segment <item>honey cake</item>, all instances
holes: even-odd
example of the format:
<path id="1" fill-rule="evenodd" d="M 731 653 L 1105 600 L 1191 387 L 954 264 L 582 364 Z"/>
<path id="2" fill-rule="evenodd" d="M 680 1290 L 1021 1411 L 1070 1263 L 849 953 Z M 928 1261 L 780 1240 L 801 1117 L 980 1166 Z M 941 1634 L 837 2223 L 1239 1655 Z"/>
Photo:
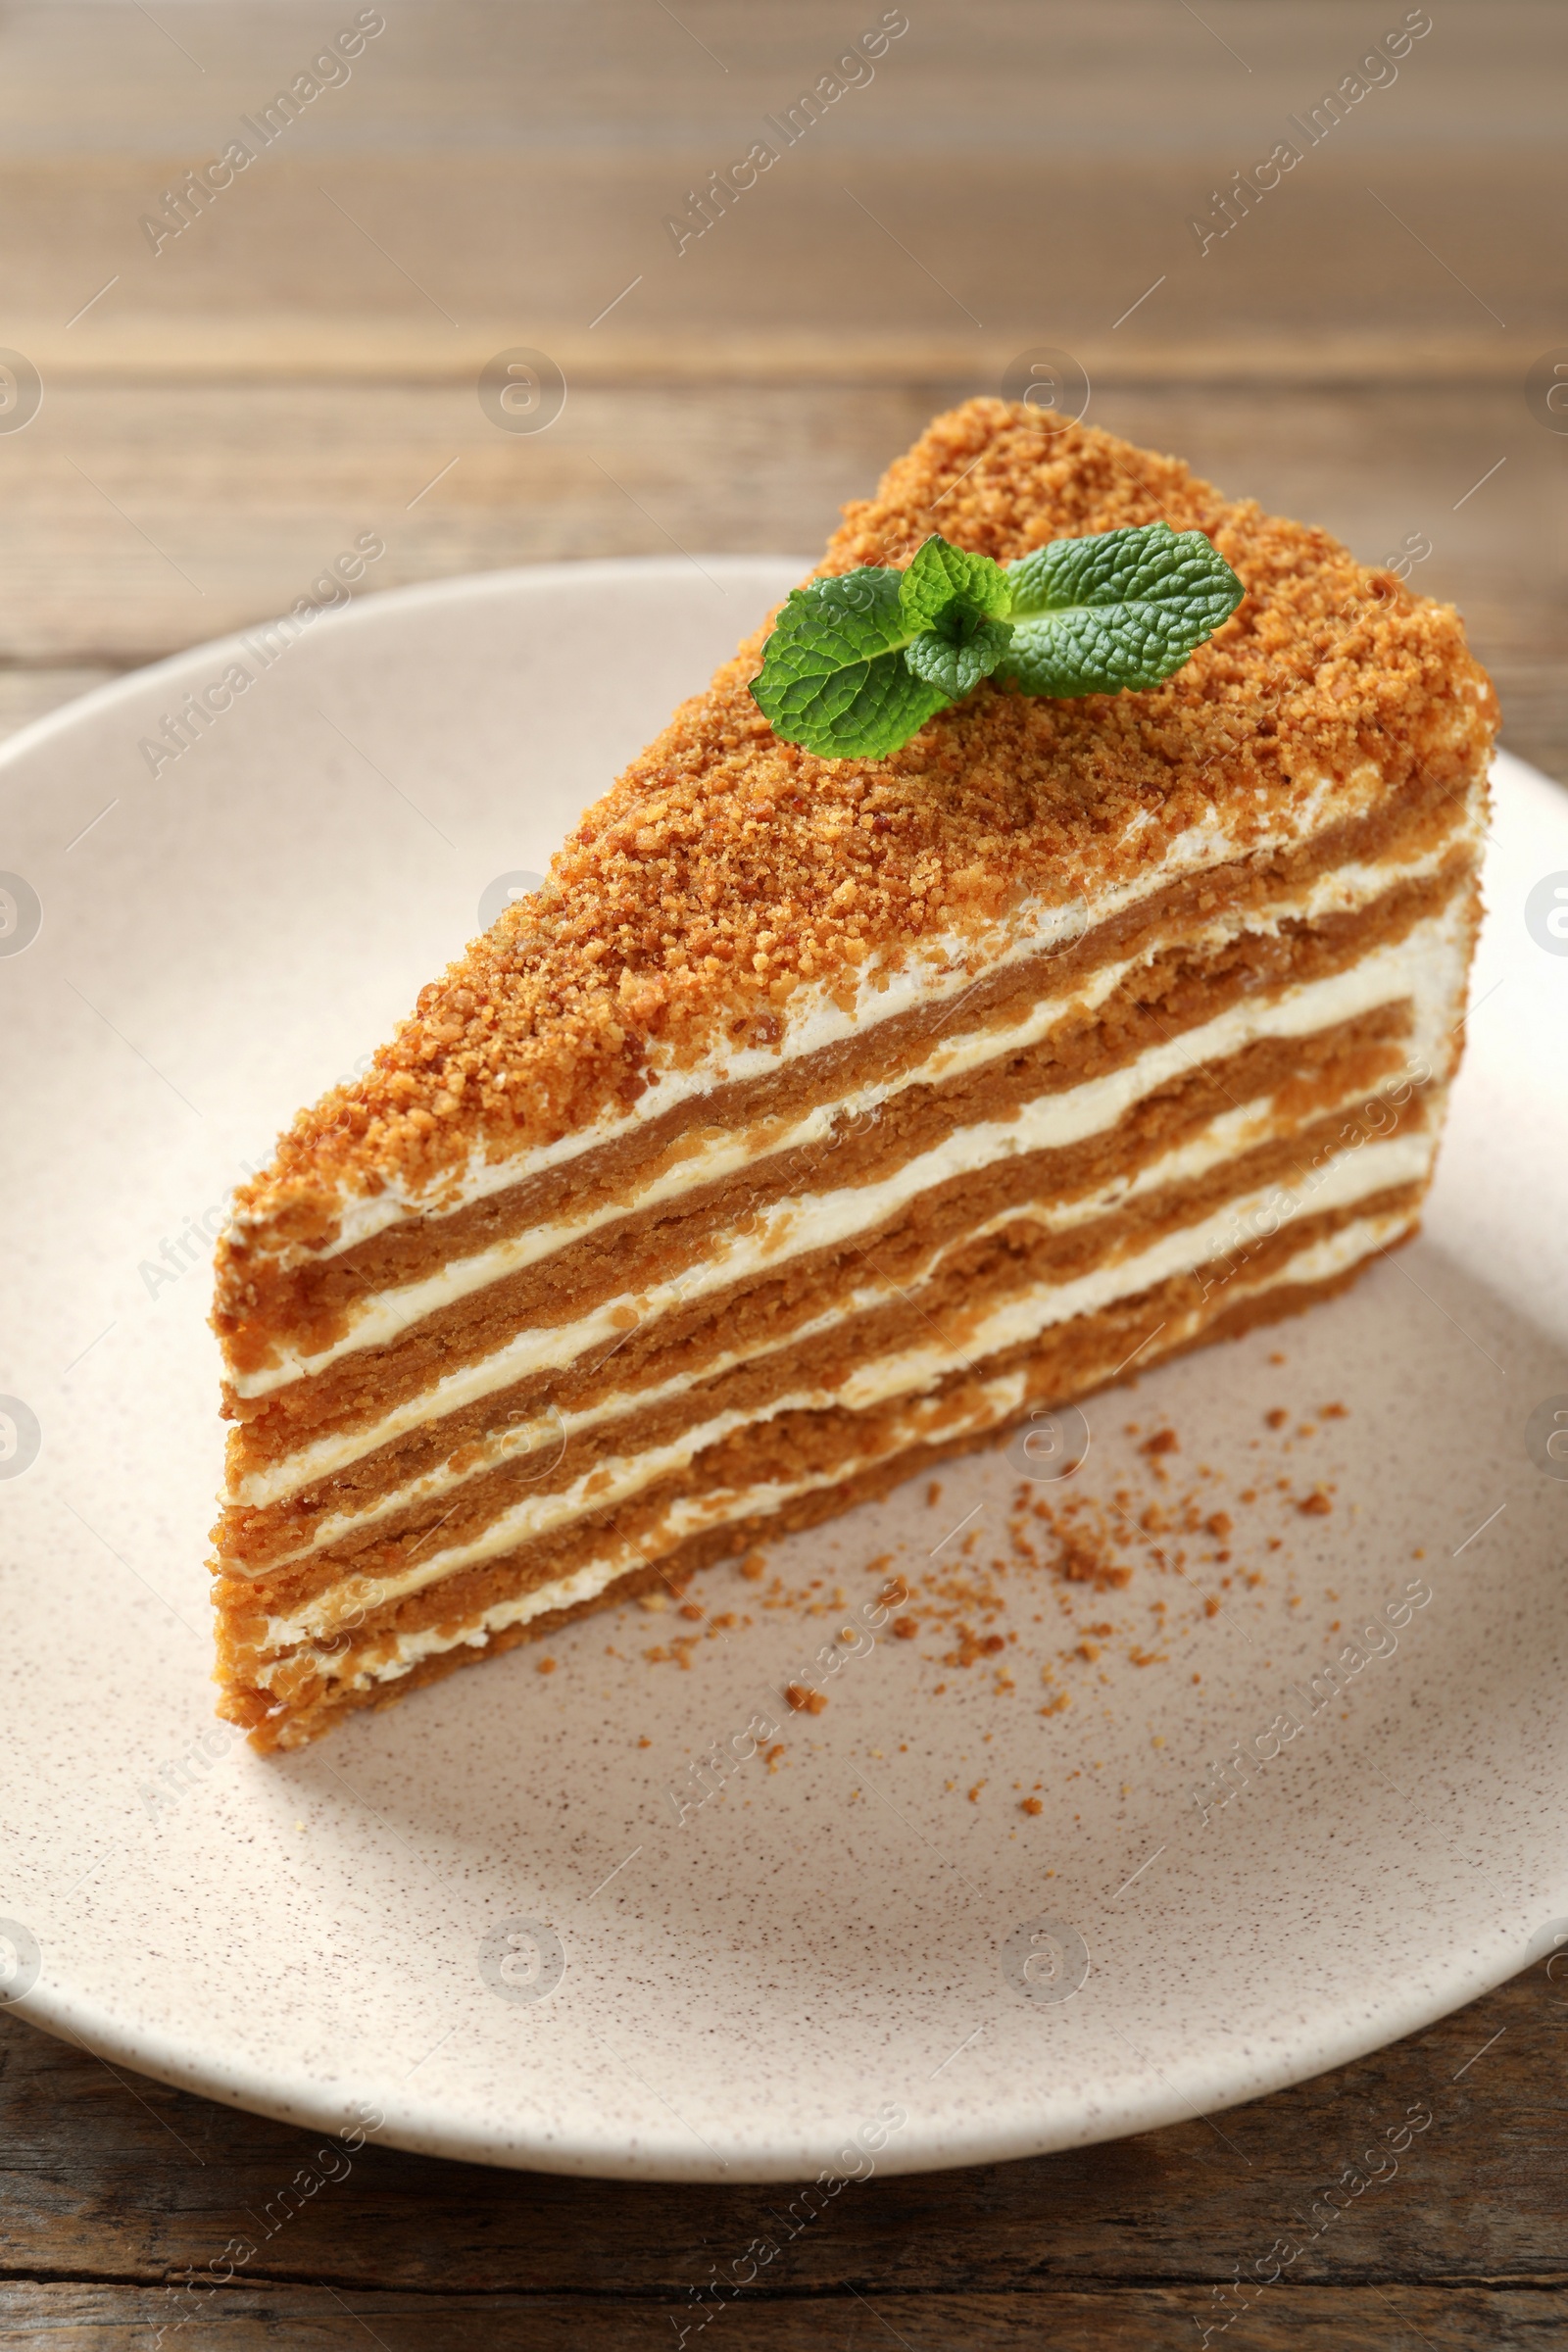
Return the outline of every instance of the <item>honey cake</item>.
<path id="1" fill-rule="evenodd" d="M 823 759 L 773 733 L 753 696 L 768 628 L 752 637 L 574 827 L 546 878 L 431 984 L 367 1074 L 297 1117 L 268 1169 L 240 1189 L 219 1253 L 216 1310 L 231 1432 L 214 1569 L 222 1711 L 264 1748 L 298 1746 L 337 1720 L 621 1599 L 844 1509 L 1124 1372 L 1326 1298 L 1417 1226 L 1458 1051 L 1496 703 L 1453 611 L 1358 563 L 1327 533 L 1227 499 L 1178 462 L 991 398 L 943 415 L 844 517 L 816 577 L 906 564 L 931 535 L 1005 565 L 1051 543 L 1154 524 L 1206 535 L 1246 590 L 1235 613 L 1160 685 L 1058 700 L 987 679 L 885 758 Z"/>

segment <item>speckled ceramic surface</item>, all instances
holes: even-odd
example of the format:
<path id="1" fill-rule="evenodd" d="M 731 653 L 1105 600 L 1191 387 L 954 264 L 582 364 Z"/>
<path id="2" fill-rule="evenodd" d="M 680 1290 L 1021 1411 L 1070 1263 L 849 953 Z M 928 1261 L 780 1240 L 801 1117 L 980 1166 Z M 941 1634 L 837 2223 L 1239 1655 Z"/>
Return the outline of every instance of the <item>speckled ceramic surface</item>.
<path id="1" fill-rule="evenodd" d="M 0 754 L 0 953 L 6 1290 L 0 1350 L 1 1998 L 128 2065 L 266 2112 L 506 2165 L 731 2180 L 936 2166 L 1063 2146 L 1222 2107 L 1401 2034 L 1510 1974 L 1568 1917 L 1568 796 L 1503 759 L 1470 1047 L 1424 1238 L 1340 1302 L 1090 1402 L 1091 1453 L 1069 1483 L 997 1451 L 774 1550 L 762 1584 L 720 1568 L 698 1589 L 722 1630 L 630 1608 L 554 1642 L 455 1678 L 293 1757 L 263 1761 L 212 1717 L 203 1556 L 221 1452 L 204 1231 L 288 1114 L 357 1062 L 648 735 L 802 569 L 789 560 L 586 564 L 386 594 L 317 621 L 265 670 L 253 644 L 206 648 L 87 698 Z M 1100 1592 L 1028 1565 L 1009 1525 L 1021 1491 L 1024 1539 L 1052 1551 L 1033 1501 L 1099 1514 L 1133 1581 Z M 140 743 L 235 663 L 255 674 L 155 775 Z M 901 1640 L 867 1603 L 902 1571 L 920 1633 Z M 791 1678 L 822 1685 L 818 1713 L 781 1707 Z M 1175 1532 L 1128 1530 L 1152 1506 Z"/>

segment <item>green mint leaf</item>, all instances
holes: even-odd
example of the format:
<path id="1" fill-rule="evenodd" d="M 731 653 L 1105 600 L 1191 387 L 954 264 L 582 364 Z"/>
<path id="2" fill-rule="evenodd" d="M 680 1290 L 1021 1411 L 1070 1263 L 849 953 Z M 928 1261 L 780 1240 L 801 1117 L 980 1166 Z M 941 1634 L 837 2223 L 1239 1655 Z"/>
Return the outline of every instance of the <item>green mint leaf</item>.
<path id="1" fill-rule="evenodd" d="M 1175 533 L 1162 522 L 1050 544 L 1007 567 L 930 536 L 905 570 L 868 566 L 793 591 L 764 649 L 763 664 L 750 691 L 777 736 L 825 758 L 884 758 L 906 743 L 938 711 L 967 695 L 986 675 L 997 674 L 1030 694 L 1062 698 L 1151 688 L 1171 674 L 1236 610 L 1246 591 L 1202 532 Z"/>
<path id="2" fill-rule="evenodd" d="M 905 650 L 904 659 L 915 675 L 942 692 L 948 701 L 961 700 L 986 676 L 992 673 L 1006 656 L 1013 633 L 1008 622 L 994 620 L 956 624 L 950 619 L 916 636 Z"/>
<path id="3" fill-rule="evenodd" d="M 1166 678 L 1236 610 L 1246 590 L 1202 532 L 1175 533 L 1160 523 L 1053 543 L 1006 567 L 1014 628 L 1003 672 L 1028 694 L 1065 698 L 1150 688 Z"/>
<path id="4" fill-rule="evenodd" d="M 863 566 L 848 574 L 814 581 L 792 593 L 766 645 L 762 669 L 751 687 L 754 698 L 777 736 L 826 758 L 880 758 L 901 747 L 951 698 L 906 667 L 903 651 L 913 632 L 901 611 L 899 571 Z"/>
<path id="5" fill-rule="evenodd" d="M 901 576 L 900 603 L 906 628 L 910 633 L 933 627 L 955 609 L 975 619 L 1005 619 L 1011 608 L 1011 591 L 1003 567 L 987 557 L 958 550 L 935 533 L 923 544 Z"/>

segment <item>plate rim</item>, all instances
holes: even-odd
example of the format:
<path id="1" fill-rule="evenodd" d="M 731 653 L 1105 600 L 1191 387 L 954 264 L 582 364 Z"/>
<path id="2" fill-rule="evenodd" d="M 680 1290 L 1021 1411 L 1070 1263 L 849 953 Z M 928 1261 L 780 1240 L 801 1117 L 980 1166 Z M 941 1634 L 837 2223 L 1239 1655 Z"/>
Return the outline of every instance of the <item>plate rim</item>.
<path id="1" fill-rule="evenodd" d="M 1353 2062 L 1460 2009 L 1539 1958 L 1540 1929 L 1525 1937 L 1500 1930 L 1488 1940 L 1473 1936 L 1445 1968 L 1431 1963 L 1387 1995 L 1347 2003 L 1345 2032 L 1286 2050 L 1275 2040 L 1248 2051 L 1232 2085 L 1216 2094 L 1212 2080 L 1193 2083 L 1200 2108 L 1181 2085 L 1206 2062 L 1201 2056 L 1173 2067 L 1170 2078 L 1141 2088 L 1155 2070 L 1147 2062 L 1104 2097 L 1081 2097 L 1074 2129 L 962 2117 L 885 2148 L 877 2165 L 889 2177 L 1011 2160 L 1126 2136 L 1244 2104 Z M 582 2178 L 734 2183 L 808 2179 L 811 2166 L 753 2149 L 723 2162 L 693 2151 L 673 2133 L 597 2134 L 576 2122 L 558 2133 L 520 2121 L 514 2132 L 454 2121 L 451 2102 L 399 2102 L 373 2135 L 382 2143 L 444 2159 Z M 172 2031 L 119 2020 L 105 2004 L 40 1981 L 26 1995 L 3 2005 L 21 2019 L 68 2042 L 83 2043 L 163 2083 L 298 2128 L 336 2131 L 357 2120 L 350 2089 L 339 2093 L 308 2076 L 284 2085 L 274 2071 L 233 2056 L 194 2055 Z M 566 574 L 574 581 L 687 579 L 693 560 L 661 554 L 546 561 L 379 588 L 319 613 L 311 639 L 373 630 L 382 616 L 524 596 Z M 1 775 L 161 682 L 205 666 L 269 622 L 257 620 L 99 683 L 22 727 L 0 746 Z M 810 568 L 810 559 L 774 552 L 704 555 L 700 564 L 740 579 Z M 1561 787 L 1516 754 L 1499 750 L 1496 760 L 1560 793 Z"/>
<path id="2" fill-rule="evenodd" d="M 405 612 L 529 586 L 562 573 L 605 580 L 664 574 L 683 579 L 689 567 L 730 569 L 739 577 L 750 567 L 812 566 L 813 558 L 770 552 L 740 554 L 733 552 L 678 558 L 657 554 L 558 560 L 512 565 L 364 591 L 342 607 L 319 608 L 310 629 L 310 642 L 319 642 L 327 634 L 369 625 L 388 610 Z M 206 665 L 217 656 L 244 651 L 247 636 L 280 625 L 289 615 L 274 613 L 244 622 L 239 627 L 110 677 L 29 721 L 0 742 L 0 772 L 79 723 L 115 708 L 152 680 L 173 679 L 188 665 Z"/>
<path id="3" fill-rule="evenodd" d="M 780 2183 L 815 2180 L 844 2138 L 834 2130 L 804 2163 L 750 2153 L 725 2160 L 688 2152 L 689 2138 L 640 2132 L 636 2151 L 614 2134 L 599 2140 L 580 2131 L 533 2138 L 522 2125 L 512 2137 L 457 2126 L 416 2105 L 386 2111 L 383 2124 L 369 2131 L 351 2093 L 335 2100 L 311 2084 L 285 2095 L 259 2070 L 227 2061 L 209 2071 L 179 2056 L 169 2035 L 156 2031 L 142 2043 L 116 2030 L 97 2005 L 67 1994 L 55 2012 L 31 2014 L 35 1991 L 9 2006 L 16 2015 L 66 2042 L 114 2056 L 129 2069 L 169 2085 L 292 2127 L 333 2132 L 356 2127 L 378 2143 L 423 2156 L 569 2178 L 716 2185 Z M 906 2147 L 889 2140 L 873 2170 L 891 2178 L 1024 2160 L 1152 2132 L 1243 2106 L 1354 2063 L 1440 2022 L 1509 1981 L 1541 1957 L 1539 1928 L 1515 1951 L 1500 1970 L 1493 1958 L 1451 1982 L 1438 2002 L 1410 1994 L 1335 2045 L 1257 2067 L 1254 2077 L 1218 2095 L 1195 2081 L 1197 2099 L 1182 2088 L 1184 2066 L 1196 2071 L 1200 2061 L 1187 2061 L 1147 2096 L 1130 2086 L 1109 2099 L 1084 2100 L 1078 2131 L 1003 2129 L 979 2119 Z M 100 2020 L 89 2042 L 85 2020 Z"/>

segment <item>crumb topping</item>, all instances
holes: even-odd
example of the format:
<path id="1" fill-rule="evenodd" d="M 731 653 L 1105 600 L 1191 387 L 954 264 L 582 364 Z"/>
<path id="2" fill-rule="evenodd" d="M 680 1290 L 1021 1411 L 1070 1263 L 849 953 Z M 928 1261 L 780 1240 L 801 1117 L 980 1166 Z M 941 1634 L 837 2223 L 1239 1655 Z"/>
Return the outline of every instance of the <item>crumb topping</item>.
<path id="1" fill-rule="evenodd" d="M 1146 692 L 1053 702 L 986 681 L 887 760 L 827 761 L 775 738 L 749 694 L 772 617 L 675 717 L 567 837 L 541 891 L 514 906 L 432 985 L 362 1080 L 333 1090 L 285 1133 L 272 1168 L 239 1190 L 238 1211 L 273 1245 L 330 1239 L 340 1197 L 400 1184 L 416 1194 L 463 1172 L 476 1152 L 494 1161 L 555 1141 L 634 1104 L 665 1068 L 689 1066 L 715 1051 L 780 1043 L 799 995 L 853 1004 L 863 971 L 891 970 L 945 939 L 977 940 L 1028 897 L 1056 905 L 1149 871 L 1188 828 L 1219 824 L 1242 846 L 1319 791 L 1374 764 L 1388 782 L 1470 766 L 1491 739 L 1496 705 L 1453 609 L 1412 596 L 1393 573 L 1365 568 L 1325 532 L 1230 502 L 1182 465 L 1083 425 L 1051 430 L 1027 408 L 981 398 L 936 419 L 868 500 L 850 504 L 819 570 L 906 562 L 930 532 L 1006 563 L 1050 540 L 1156 521 L 1207 533 L 1249 591 L 1237 612 L 1171 679 Z"/>

